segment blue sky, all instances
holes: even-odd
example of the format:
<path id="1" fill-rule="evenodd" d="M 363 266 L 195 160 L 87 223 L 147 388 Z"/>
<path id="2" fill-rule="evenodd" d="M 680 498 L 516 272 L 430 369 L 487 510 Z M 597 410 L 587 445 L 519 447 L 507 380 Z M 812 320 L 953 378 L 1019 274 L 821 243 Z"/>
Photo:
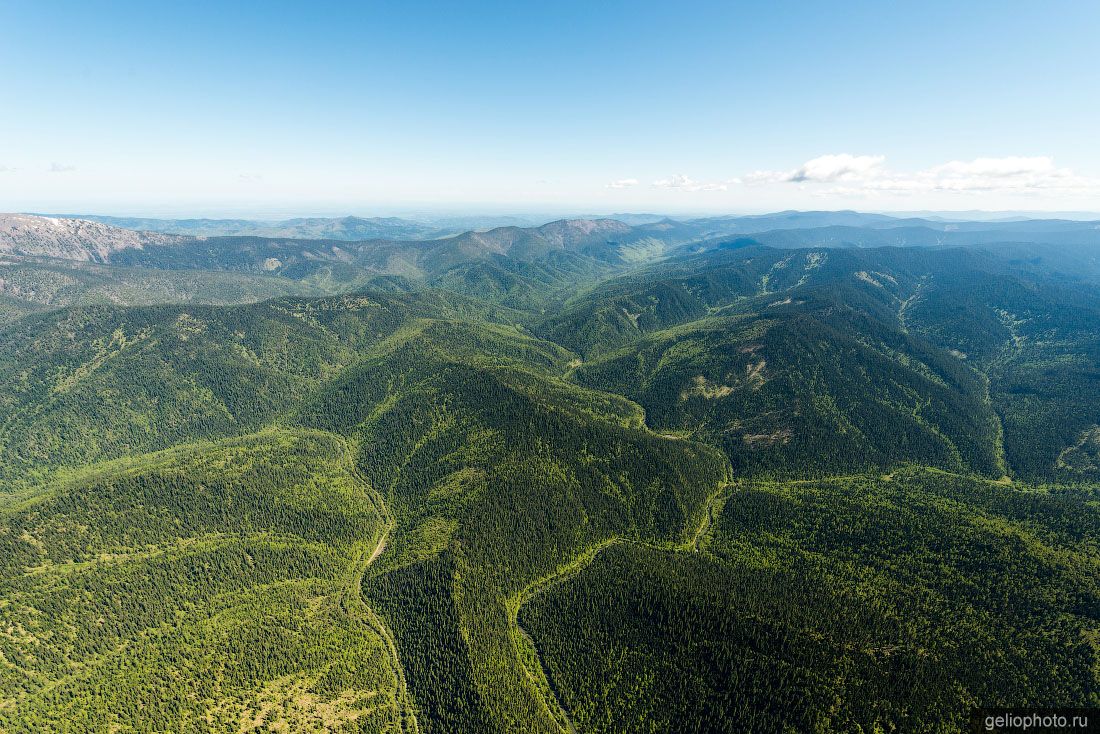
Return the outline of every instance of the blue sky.
<path id="1" fill-rule="evenodd" d="M 140 214 L 393 213 L 410 210 L 748 212 L 786 208 L 935 209 L 1100 209 L 1100 65 L 1095 52 L 1100 30 L 1100 2 L 716 2 L 238 3 L 64 2 L 5 0 L 0 5 L 0 210 L 79 211 Z"/>

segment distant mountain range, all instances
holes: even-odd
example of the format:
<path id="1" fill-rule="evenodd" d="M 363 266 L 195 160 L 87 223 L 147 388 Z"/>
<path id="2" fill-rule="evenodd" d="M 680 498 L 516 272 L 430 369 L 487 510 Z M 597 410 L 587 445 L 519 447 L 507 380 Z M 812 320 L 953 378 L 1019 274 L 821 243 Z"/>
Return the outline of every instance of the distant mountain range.
<path id="1" fill-rule="evenodd" d="M 143 256 L 127 255 L 123 259 L 138 260 L 146 267 L 159 267 L 157 254 L 173 248 L 172 260 L 193 261 L 191 266 L 239 269 L 242 251 L 297 253 L 298 259 L 352 261 L 370 253 L 404 253 L 400 260 L 414 259 L 422 271 L 438 270 L 440 262 L 503 255 L 524 260 L 557 249 L 580 251 L 602 260 L 635 262 L 666 255 L 677 247 L 697 243 L 696 251 L 728 244 L 722 238 L 745 237 L 775 247 L 965 246 L 1026 242 L 1078 245 L 1100 242 L 1100 220 L 1032 219 L 985 221 L 950 221 L 916 217 L 904 218 L 850 211 L 822 212 L 785 211 L 772 214 L 678 220 L 652 215 L 565 219 L 536 226 L 503 225 L 489 228 L 473 227 L 460 231 L 400 218 L 310 218 L 279 221 L 193 219 L 173 220 L 125 218 L 90 215 L 80 218 L 0 213 L 0 252 L 102 262 L 117 260 L 121 251 L 159 248 Z M 269 258 L 287 259 L 271 253 L 254 265 L 270 273 Z M 379 272 L 393 272 L 368 255 L 368 266 Z M 216 262 L 220 250 L 235 262 Z"/>
<path id="2" fill-rule="evenodd" d="M 134 230 L 196 236 L 257 236 L 291 238 L 352 240 L 373 239 L 392 239 L 403 240 L 436 238 L 474 230 L 484 230 L 502 227 L 535 227 L 552 220 L 557 217 L 490 215 L 442 215 L 430 214 L 401 217 L 304 217 L 285 219 L 207 218 L 186 218 L 182 219 L 110 216 L 93 214 L 43 214 L 52 218 L 82 219 Z M 667 217 L 657 214 L 616 213 L 612 214 L 586 214 L 573 217 L 583 219 L 616 219 L 632 225 L 654 223 Z"/>
<path id="3" fill-rule="evenodd" d="M 167 219 L 120 217 L 93 215 L 71 215 L 74 217 L 131 230 L 195 236 L 256 236 L 319 239 L 355 240 L 381 238 L 402 239 L 418 239 L 443 234 L 448 228 L 394 217 L 297 218 L 273 221 L 242 219 Z"/>
<path id="4" fill-rule="evenodd" d="M 522 309 L 565 299 L 578 287 L 639 266 L 679 256 L 762 245 L 774 248 L 970 247 L 995 250 L 1020 267 L 1043 270 L 1049 277 L 1100 283 L 1100 222 L 1057 219 L 985 222 L 901 218 L 850 211 L 826 212 L 785 211 L 767 215 L 716 217 L 682 220 L 641 215 L 629 223 L 610 218 L 560 220 L 532 227 L 506 226 L 442 234 L 423 224 L 395 218 L 300 219 L 270 224 L 270 230 L 325 235 L 304 237 L 210 233 L 234 229 L 262 231 L 261 223 L 248 220 L 163 220 L 95 218 L 128 224 L 132 229 L 100 221 L 19 214 L 0 215 L 0 286 L 0 322 L 31 311 L 85 302 L 249 302 L 280 294 L 344 293 L 365 288 L 393 290 L 436 287 Z M 198 232 L 207 234 L 171 234 L 146 227 Z M 98 264 L 98 271 L 82 270 L 81 263 Z"/>

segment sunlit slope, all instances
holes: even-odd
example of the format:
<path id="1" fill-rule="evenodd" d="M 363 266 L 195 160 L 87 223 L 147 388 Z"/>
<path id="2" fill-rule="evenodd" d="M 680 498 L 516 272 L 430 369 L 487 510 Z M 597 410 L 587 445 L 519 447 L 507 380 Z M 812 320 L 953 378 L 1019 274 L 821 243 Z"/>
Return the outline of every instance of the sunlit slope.
<path id="1" fill-rule="evenodd" d="M 1072 481 L 1100 480 L 1100 367 L 1100 296 L 1090 287 L 1053 281 L 1025 273 L 1002 276 L 962 272 L 942 274 L 927 281 L 914 297 L 906 313 L 909 325 L 990 376 L 992 399 L 1003 420 L 1005 450 L 1011 471 L 1023 477 Z"/>
<path id="2" fill-rule="evenodd" d="M 0 514 L 2 655 L 0 726 L 10 732 L 71 731 L 239 731 L 253 725 L 297 731 L 393 731 L 398 717 L 393 667 L 384 645 L 366 619 L 358 595 L 358 579 L 371 548 L 383 529 L 380 508 L 368 485 L 354 470 L 349 447 L 338 437 L 317 432 L 272 430 L 225 442 L 199 443 L 85 470 L 35 500 Z"/>
<path id="3" fill-rule="evenodd" d="M 855 324 L 835 303 L 809 301 L 763 308 L 761 315 L 706 319 L 653 335 L 578 368 L 573 377 L 582 384 L 627 395 L 646 407 L 648 424 L 655 430 L 695 436 L 723 447 L 738 469 L 792 475 L 818 475 L 915 462 L 1000 476 L 1005 472 L 999 454 L 998 420 L 985 395 L 983 379 L 963 364 L 922 342 L 864 319 Z"/>
<path id="4" fill-rule="evenodd" d="M 582 284 L 593 283 L 616 272 L 615 264 L 569 251 L 553 251 L 534 261 L 520 260 L 502 257 L 459 264 L 442 272 L 430 280 L 432 286 L 475 297 L 486 301 L 544 314 L 547 309 L 556 307 L 574 293 Z"/>
<path id="5" fill-rule="evenodd" d="M 1090 286 L 1019 268 L 990 254 L 972 250 L 906 249 L 780 251 L 735 243 L 729 249 L 678 258 L 594 286 L 542 320 L 537 332 L 582 354 L 589 362 L 575 373 L 579 382 L 625 394 L 646 406 L 652 426 L 729 434 L 723 440 L 730 452 L 740 438 L 748 466 L 788 468 L 811 465 L 831 472 L 840 466 L 883 465 L 906 460 L 1030 480 L 1091 481 L 1100 478 L 1100 374 L 1095 367 L 1100 351 L 1100 295 Z M 776 442 L 797 449 L 800 439 L 808 442 L 797 462 L 766 458 Z"/>
<path id="6" fill-rule="evenodd" d="M 577 355 L 507 324 L 486 322 L 509 313 L 449 295 L 425 293 L 282 301 L 231 309 L 81 309 L 43 317 L 38 329 L 9 329 L 6 369 L 22 378 L 22 389 L 9 397 L 5 456 L 11 477 L 23 480 L 26 467 L 42 467 L 32 482 L 12 482 L 10 538 L 18 538 L 5 579 L 28 634 L 75 640 L 36 655 L 17 649 L 26 671 L 4 685 L 19 702 L 11 722 L 127 720 L 133 700 L 154 697 L 146 722 L 179 708 L 218 731 L 245 712 L 274 722 L 322 714 L 428 731 L 555 730 L 552 696 L 533 679 L 526 649 L 513 623 L 519 598 L 529 586 L 595 544 L 618 536 L 679 542 L 699 524 L 707 500 L 731 475 L 721 453 L 697 443 L 655 435 L 644 426 L 642 409 L 626 398 L 577 386 L 565 379 Z M 240 640 L 253 645 L 257 657 L 231 676 L 236 687 L 211 688 L 222 674 L 208 667 Z M 47 555 L 54 565 L 38 587 L 37 535 L 22 532 L 31 521 L 45 523 L 38 534 L 62 546 Z M 60 609 L 77 604 L 71 587 L 54 583 L 55 573 L 86 580 L 94 601 L 74 617 Z M 119 681 L 124 674 L 164 677 L 176 662 L 179 692 Z M 328 669 L 353 654 L 362 659 L 340 690 L 325 682 Z M 322 509 L 304 510 L 331 473 L 344 491 Z M 263 660 L 283 661 L 282 643 L 302 654 L 268 677 Z M 356 488 L 375 514 L 352 525 L 339 514 L 357 513 Z M 249 565 L 272 545 L 282 554 L 270 572 Z M 317 623 L 271 648 L 261 630 L 299 629 Z M 75 691 L 52 721 L 61 679 Z M 232 605 L 218 592 L 223 564 L 233 595 Z M 339 570 L 341 605 L 327 605 Z M 166 452 L 102 462 L 176 444 Z M 178 554 L 183 571 L 160 569 Z M 89 439 L 67 442 L 75 424 Z M 350 652 L 327 652 L 338 636 Z M 369 677 L 372 687 L 352 681 L 352 674 Z M 309 578 L 309 591 L 286 583 Z M 355 569 L 366 572 L 362 597 Z M 94 529 L 66 535 L 69 526 Z M 104 605 L 123 619 L 112 623 Z"/>
<path id="7" fill-rule="evenodd" d="M 665 730 L 698 720 L 700 730 L 938 730 L 977 702 L 1014 702 L 1024 690 L 1077 705 L 1095 702 L 1095 479 L 1100 458 L 1095 296 L 1086 284 L 1057 282 L 977 252 L 923 250 L 771 250 L 747 244 L 673 258 L 609 280 L 582 247 L 554 249 L 551 234 L 531 244 L 532 260 L 441 264 L 439 278 L 482 299 L 421 288 L 423 275 L 372 277 L 374 291 L 339 297 L 285 298 L 248 306 L 85 307 L 23 317 L 0 331 L 0 540 L 8 560 L 0 575 L 0 729 L 96 731 L 102 719 L 146 730 L 333 729 L 412 732 Z M 1080 483 L 1052 490 L 1036 484 L 1043 477 Z"/>
<path id="8" fill-rule="evenodd" d="M 911 262 L 896 277 L 885 271 L 893 252 L 872 276 L 862 261 L 838 264 L 834 253 L 763 254 L 752 252 L 708 273 L 705 287 L 691 279 L 642 285 L 641 293 L 605 296 L 611 304 L 652 299 L 653 326 L 643 331 L 642 317 L 627 344 L 610 350 L 588 349 L 596 355 L 572 373 L 578 383 L 628 396 L 646 408 L 648 424 L 655 430 L 695 436 L 723 447 L 738 470 L 803 476 L 841 473 L 913 462 L 1001 477 L 1006 470 L 1001 452 L 999 420 L 987 396 L 985 378 L 961 359 L 905 327 L 906 283 L 921 283 Z M 680 316 L 661 317 L 669 297 L 656 295 L 655 287 L 677 295 L 673 303 L 695 303 Z M 594 320 L 617 306 L 595 308 Z M 659 329 L 664 321 L 681 325 Z"/>
<path id="9" fill-rule="evenodd" d="M 1100 567 L 1091 546 L 1100 532 L 1095 490 L 1017 490 L 931 470 L 807 483 L 736 485 L 698 550 L 678 552 L 625 542 L 602 550 L 584 569 L 535 596 L 520 612 L 520 621 L 534 637 L 551 680 L 580 731 L 615 732 L 955 731 L 965 729 L 971 705 L 1048 705 L 1052 700 L 1097 706 L 1100 614 Z"/>
<path id="10" fill-rule="evenodd" d="M 451 335 L 440 344 L 439 333 L 425 332 L 394 341 L 392 349 L 349 370 L 323 392 L 298 420 L 348 434 L 360 445 L 359 466 L 372 485 L 384 493 L 398 521 L 385 553 L 363 583 L 367 602 L 378 609 L 392 630 L 424 731 L 434 732 L 499 731 L 555 731 L 552 695 L 538 686 L 525 664 L 527 649 L 512 623 L 517 600 L 527 587 L 593 545 L 616 536 L 678 541 L 699 523 L 707 499 L 729 475 L 720 454 L 699 444 L 654 435 L 640 425 L 640 411 L 629 401 L 569 385 L 537 366 L 545 357 L 500 334 Z M 462 352 L 476 338 L 480 360 Z"/>
<path id="11" fill-rule="evenodd" d="M 642 335 L 718 313 L 759 310 L 760 306 L 808 291 L 829 292 L 872 317 L 897 320 L 907 299 L 931 276 L 962 271 L 1007 273 L 1007 266 L 986 254 L 964 250 L 932 250 L 883 248 L 872 250 L 832 250 L 824 248 L 787 251 L 763 247 L 753 242 L 737 240 L 712 252 L 678 257 L 602 282 L 573 298 L 558 311 L 547 315 L 540 326 L 540 333 L 591 358 L 629 343 Z"/>
<path id="12" fill-rule="evenodd" d="M 105 307 L 78 308 L 24 319 L 0 331 L 0 380 L 8 387 L 0 396 L 0 485 L 12 485 L 45 476 L 52 469 L 160 449 L 182 441 L 233 435 L 253 431 L 293 408 L 360 353 L 419 317 L 451 318 L 508 315 L 505 311 L 451 294 L 425 293 L 280 300 L 236 308 L 166 306 L 128 309 Z"/>
<path id="13" fill-rule="evenodd" d="M 324 295 L 325 291 L 308 283 L 260 275 L 195 270 L 175 271 L 114 267 L 96 263 L 42 258 L 10 258 L 0 258 L 0 296 L 27 310 L 43 310 L 83 304 L 148 305 L 159 303 L 233 304 L 254 302 L 287 295 Z M 8 307 L 0 305 L 0 320 L 8 311 Z"/>

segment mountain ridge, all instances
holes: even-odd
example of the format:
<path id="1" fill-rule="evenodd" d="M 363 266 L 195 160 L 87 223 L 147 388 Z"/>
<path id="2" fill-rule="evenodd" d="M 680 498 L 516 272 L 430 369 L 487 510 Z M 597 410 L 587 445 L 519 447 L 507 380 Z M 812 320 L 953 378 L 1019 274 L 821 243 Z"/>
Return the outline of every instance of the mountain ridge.
<path id="1" fill-rule="evenodd" d="M 183 243 L 187 238 L 148 232 L 138 232 L 87 220 L 53 218 L 19 214 L 0 214 L 0 253 L 11 255 L 34 256 L 105 263 L 116 253 L 126 249 L 140 249 L 149 245 L 169 245 Z"/>
<path id="2" fill-rule="evenodd" d="M 19 731 L 181 730 L 190 734 L 255 727 L 375 734 L 598 731 L 956 731 L 972 705 L 1036 705 L 1049 698 L 1091 706 L 1100 687 L 1097 484 L 1100 480 L 1100 287 L 1058 274 L 1065 262 L 1089 261 L 1087 248 L 1049 264 L 1050 248 L 773 248 L 739 235 L 668 247 L 692 228 L 666 221 L 636 227 L 605 221 L 566 221 L 421 242 L 215 238 L 118 250 L 109 264 L 3 256 L 0 276 L 50 302 L 0 329 L 0 578 L 0 729 Z M 251 296 L 276 283 L 319 290 L 245 305 L 138 304 L 161 280 L 121 293 L 104 284 L 59 286 L 78 273 L 88 278 L 182 278 L 172 300 L 193 281 L 221 298 L 247 277 Z M 124 303 L 86 302 L 99 292 Z"/>

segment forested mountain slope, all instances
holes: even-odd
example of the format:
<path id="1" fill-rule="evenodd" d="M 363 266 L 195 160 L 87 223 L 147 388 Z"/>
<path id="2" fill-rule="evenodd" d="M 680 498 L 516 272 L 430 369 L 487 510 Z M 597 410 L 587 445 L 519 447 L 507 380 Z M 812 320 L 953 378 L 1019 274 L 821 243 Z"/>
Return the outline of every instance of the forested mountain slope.
<path id="1" fill-rule="evenodd" d="M 1097 614 L 1100 598 L 1094 542 L 1099 532 L 1095 489 L 1025 493 L 932 470 L 806 483 L 737 485 L 695 552 L 677 552 L 628 542 L 606 548 L 575 576 L 547 590 L 521 611 L 521 622 L 533 635 L 579 731 L 607 732 L 876 731 L 966 731 L 969 706 L 996 701 L 1040 707 L 1054 701 L 1096 704 Z"/>
<path id="2" fill-rule="evenodd" d="M 312 284 L 257 275 L 193 270 L 183 271 L 136 269 L 90 263 L 79 263 L 58 259 L 14 257 L 0 259 L 0 322 L 5 322 L 26 314 L 75 305 L 104 304 L 127 305 L 149 305 L 168 302 L 224 305 L 255 302 L 285 295 L 324 295 L 327 291 Z"/>
<path id="3" fill-rule="evenodd" d="M 368 576 L 379 599 L 355 645 L 370 647 L 391 633 L 399 646 L 429 645 L 428 650 L 405 656 L 398 683 L 377 683 L 391 699 L 411 695 L 435 726 L 465 727 L 506 717 L 546 728 L 537 693 L 529 690 L 519 660 L 508 670 L 488 664 L 515 654 L 506 606 L 513 595 L 593 543 L 614 535 L 678 539 L 698 517 L 706 497 L 728 478 L 727 463 L 713 449 L 648 433 L 637 406 L 620 397 L 586 391 L 559 378 L 574 355 L 559 347 L 480 320 L 487 308 L 454 296 L 427 295 L 284 301 L 237 309 L 82 309 L 5 334 L 6 374 L 19 375 L 23 389 L 7 399 L 4 452 L 11 490 L 22 486 L 34 509 L 46 497 L 100 492 L 103 500 L 83 505 L 78 525 L 118 524 L 123 540 L 71 540 L 80 557 L 59 556 L 84 573 L 54 577 L 48 588 L 87 589 L 105 564 L 140 575 L 136 562 L 168 552 L 169 542 L 157 536 L 206 513 L 262 534 L 248 502 L 275 502 L 275 519 L 291 511 L 280 491 L 307 501 L 316 492 L 308 465 L 296 468 L 285 491 L 269 485 L 268 473 L 245 457 L 253 500 L 224 497 L 196 467 L 171 468 L 173 493 L 196 491 L 219 509 L 192 508 L 157 489 L 167 480 L 143 478 L 139 468 L 161 461 L 151 450 L 182 442 L 200 457 L 220 449 L 195 440 L 237 435 L 263 446 L 290 433 L 264 426 L 311 426 L 343 434 L 335 446 L 357 446 L 351 476 L 365 497 L 377 496 L 386 527 L 362 528 L 360 543 L 379 538 L 393 576 Z M 73 704 L 72 717 L 94 721 L 98 705 L 124 723 L 128 714 L 157 727 L 173 720 L 175 703 L 134 713 L 124 703 L 149 695 L 174 701 L 169 669 L 154 667 L 146 694 L 126 690 L 111 669 L 95 672 L 87 685 L 99 686 Z M 309 668 L 284 673 L 259 665 L 257 687 L 244 689 L 226 717 L 272 697 L 286 716 L 297 715 L 283 695 L 322 695 Z M 30 586 L 11 620 L 17 628 L 63 624 L 45 588 Z M 477 643 L 443 635 L 434 641 L 407 632 L 421 614 L 443 614 L 480 630 Z M 449 693 L 426 675 L 440 664 L 439 653 L 455 663 L 452 684 L 477 699 L 466 714 L 446 712 Z M 56 691 L 59 672 L 30 654 L 18 665 L 20 674 Z M 446 597 L 423 593 L 401 580 L 442 570 L 459 569 L 445 580 Z M 223 615 L 214 599 L 203 596 L 189 607 L 203 631 Z M 359 706 L 368 689 L 323 688 L 328 706 Z M 31 721 L 47 715 L 49 698 L 9 698 Z M 194 565 L 187 565 L 150 593 L 181 594 Z M 14 497 L 5 521 L 12 536 L 23 538 L 24 505 Z M 407 592 L 428 606 L 421 611 L 403 607 L 396 617 L 387 601 Z M 96 655 L 123 654 L 128 636 L 111 634 Z M 233 587 L 253 582 L 252 564 L 229 568 Z M 196 731 L 223 712 L 204 709 L 187 724 Z M 392 704 L 371 721 L 415 716 L 410 703 L 394 715 Z M 195 655 L 190 639 L 172 638 L 162 644 L 185 647 L 172 655 Z M 325 581 L 320 562 L 311 561 L 305 579 Z M 116 502 L 159 518 L 124 517 Z M 99 475 L 122 478 L 97 491 Z M 234 546 L 228 553 L 251 556 L 254 552 Z M 305 453 L 331 464 L 318 448 Z M 352 561 L 331 561 L 332 574 Z M 300 543 L 273 532 L 292 549 Z M 14 569 L 32 566 L 13 557 Z M 38 548 L 34 536 L 19 542 Z M 169 634 L 195 635 L 188 627 Z"/>
<path id="4" fill-rule="evenodd" d="M 179 302 L 240 303 L 287 293 L 334 294 L 364 290 L 441 288 L 534 311 L 553 311 L 579 287 L 675 256 L 762 244 L 782 248 L 860 248 L 886 245 L 985 249 L 1015 266 L 1068 282 L 1100 283 L 1100 261 L 1095 254 L 1099 223 L 1064 220 L 974 222 L 903 218 L 848 212 L 783 212 L 771 215 L 678 220 L 656 217 L 628 218 L 633 224 L 608 218 L 564 219 L 533 227 L 507 226 L 461 232 L 457 219 L 436 232 L 422 231 L 403 220 L 357 218 L 289 220 L 265 231 L 263 222 L 182 220 L 174 230 L 170 221 L 92 217 L 96 220 L 0 214 L 0 252 L 8 254 L 5 264 L 25 271 L 0 283 L 0 320 L 9 320 L 29 312 L 76 303 L 103 302 L 131 304 Z M 157 232 L 141 231 L 144 223 Z"/>
<path id="5" fill-rule="evenodd" d="M 508 311 L 451 294 L 425 293 L 280 300 L 237 308 L 163 306 L 139 308 L 84 307 L 20 320 L 0 334 L 0 378 L 10 387 L 0 397 L 0 442 L 5 456 L 0 476 L 24 482 L 57 469 L 166 447 L 179 441 L 227 436 L 255 430 L 300 404 L 323 381 L 357 358 L 358 353 L 419 317 L 508 318 Z"/>
<path id="6" fill-rule="evenodd" d="M 297 731 L 319 731 L 354 726 L 356 731 L 394 731 L 404 712 L 404 700 L 391 656 L 358 596 L 358 578 L 385 525 L 379 500 L 356 473 L 346 443 L 334 436 L 315 432 L 271 430 L 230 441 L 192 444 L 113 463 L 72 477 L 48 493 L 4 511 L 2 606 L 3 691 L 0 724 L 6 731 L 237 731 L 255 719 Z"/>
<path id="7" fill-rule="evenodd" d="M 21 316 L 0 328 L 0 566 L 0 729 L 7 731 L 305 731 L 472 732 L 961 730 L 970 705 L 1100 704 L 1100 600 L 1096 548 L 1100 532 L 1100 294 L 1041 265 L 973 248 L 771 248 L 739 238 L 676 254 L 677 222 L 640 225 L 563 223 L 410 245 L 211 238 L 201 248 L 129 249 L 140 274 L 242 276 L 323 290 L 361 280 L 365 290 L 343 295 L 281 297 L 250 305 L 83 305 Z M 646 227 L 673 232 L 660 248 L 638 234 Z M 275 276 L 255 271 L 273 256 Z"/>
<path id="8" fill-rule="evenodd" d="M 880 455 L 919 456 L 921 462 L 997 476 L 1006 473 L 1028 478 L 1097 479 L 1093 428 L 1100 424 L 1100 343 L 1100 295 L 1093 289 L 1015 268 L 1001 259 L 981 251 L 904 249 L 779 251 L 750 245 L 680 258 L 602 283 L 572 300 L 537 326 L 538 332 L 585 355 L 589 361 L 575 373 L 577 381 L 630 395 L 648 409 L 657 427 L 706 432 L 755 455 L 803 451 L 802 461 L 779 458 L 777 466 L 805 470 L 807 458 L 819 466 L 837 456 L 845 466 L 881 463 Z M 813 439 L 815 424 L 828 442 L 798 446 Z"/>

